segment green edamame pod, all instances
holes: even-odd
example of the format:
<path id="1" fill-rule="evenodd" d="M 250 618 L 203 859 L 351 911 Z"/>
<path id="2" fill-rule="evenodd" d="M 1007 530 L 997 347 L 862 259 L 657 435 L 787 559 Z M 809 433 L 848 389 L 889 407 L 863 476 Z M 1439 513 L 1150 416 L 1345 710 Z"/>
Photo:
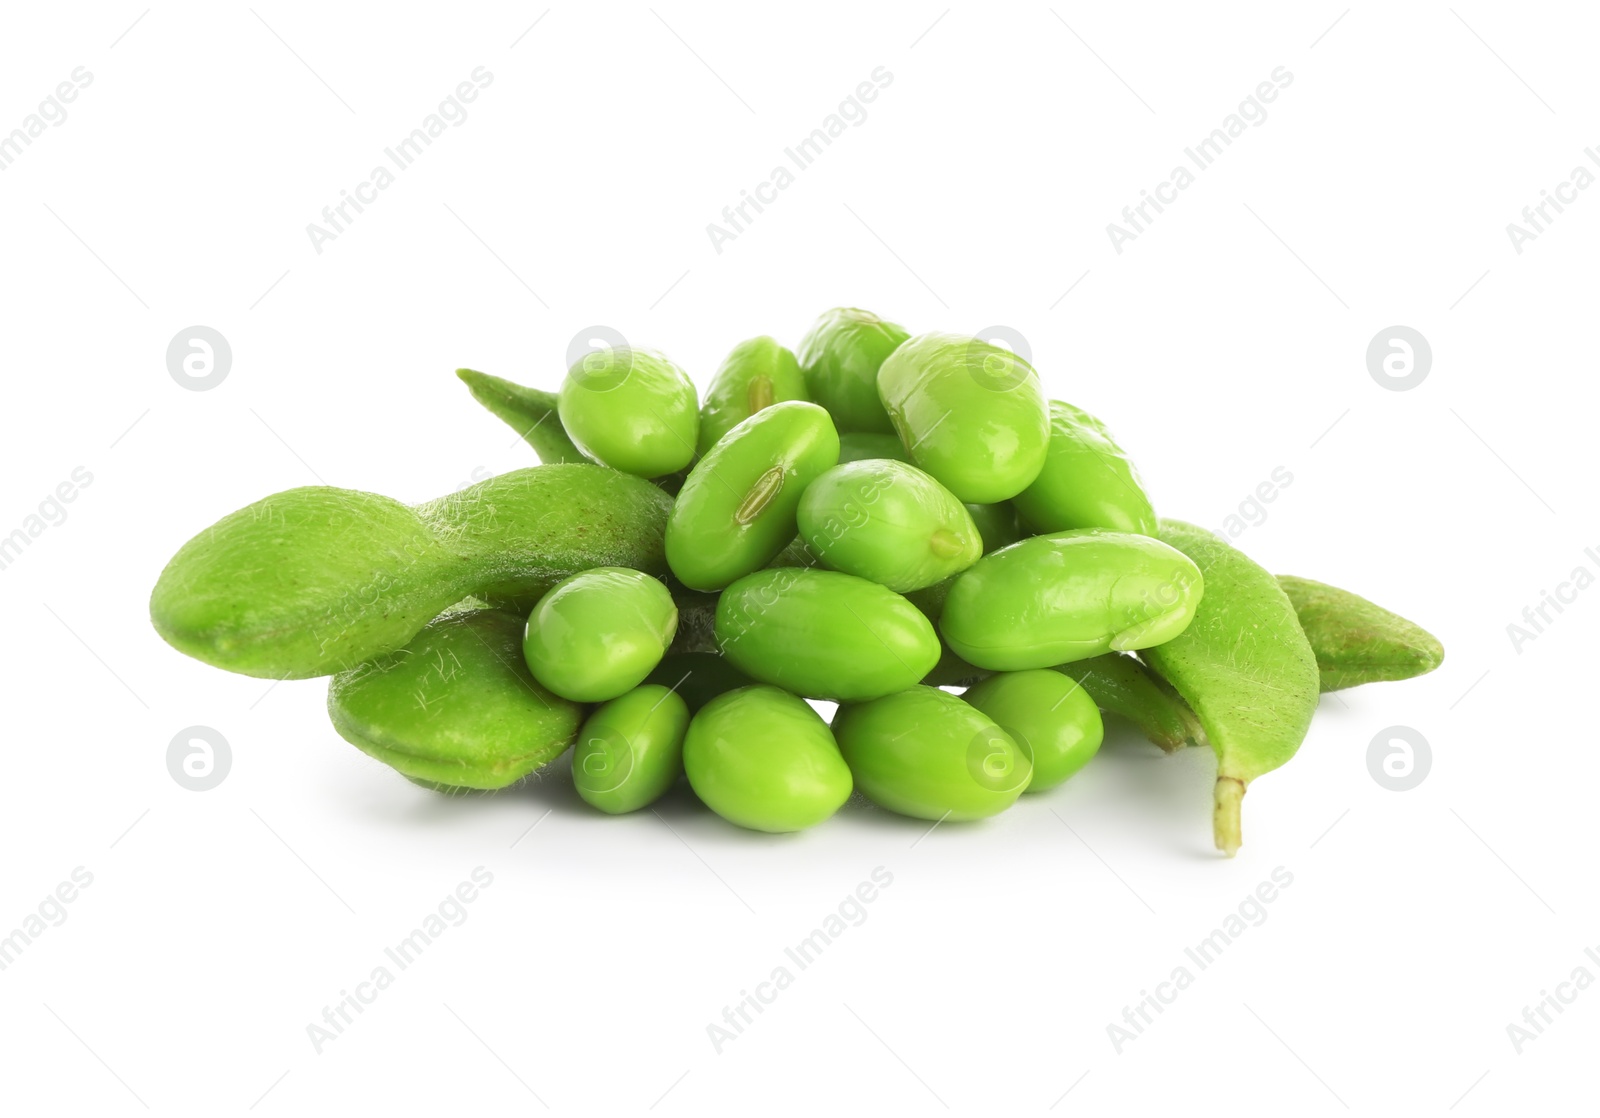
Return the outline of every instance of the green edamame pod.
<path id="1" fill-rule="evenodd" d="M 1431 672 L 1443 662 L 1444 650 L 1440 642 L 1423 628 L 1349 591 L 1295 576 L 1279 575 L 1278 580 L 1293 605 L 1319 667 L 1321 691 L 1334 691 L 1371 682 L 1402 680 Z"/>
<path id="2" fill-rule="evenodd" d="M 841 432 L 839 464 L 870 459 L 892 459 L 910 464 L 910 457 L 896 435 L 861 432 Z"/>
<path id="3" fill-rule="evenodd" d="M 696 713 L 712 699 L 733 690 L 752 685 L 756 682 L 735 667 L 720 652 L 670 652 L 647 678 L 647 683 L 664 685 L 682 697 L 691 713 Z"/>
<path id="4" fill-rule="evenodd" d="M 833 724 L 839 747 L 860 791 L 873 802 L 896 813 L 929 820 L 971 821 L 995 815 L 1009 807 L 1027 787 L 1032 777 L 1032 762 L 1014 740 L 986 714 L 956 696 L 933 687 L 917 686 L 873 701 L 841 706 Z"/>
<path id="5" fill-rule="evenodd" d="M 859 308 L 836 308 L 823 313 L 800 343 L 799 360 L 811 398 L 827 410 L 841 432 L 892 433 L 893 427 L 878 394 L 877 377 L 884 361 L 909 335 L 903 328 Z"/>
<path id="6" fill-rule="evenodd" d="M 1056 666 L 1056 670 L 1078 681 L 1100 709 L 1127 718 L 1165 752 L 1175 752 L 1190 744 L 1200 744 L 1204 739 L 1203 731 L 1194 713 L 1164 682 L 1130 654 L 1116 652 Z"/>
<path id="7" fill-rule="evenodd" d="M 543 463 L 584 462 L 585 458 L 567 435 L 557 414 L 558 404 L 557 394 L 529 387 L 463 367 L 455 373 L 466 384 L 474 398 L 492 413 L 513 428 L 535 451 Z"/>
<path id="8" fill-rule="evenodd" d="M 509 785 L 559 755 L 572 743 L 581 719 L 581 707 L 547 691 L 531 676 L 521 656 L 522 617 L 505 611 L 484 609 L 445 613 L 422 630 L 405 647 L 334 676 L 329 687 L 328 711 L 339 736 L 415 781 L 446 789 L 497 789 Z"/>
<path id="9" fill-rule="evenodd" d="M 1048 667 L 1109 652 L 1144 648 L 1173 639 L 1191 622 L 1204 587 L 1199 569 L 1185 554 L 1151 537 L 1098 530 L 1081 530 L 1033 537 L 987 555 L 958 577 L 948 593 L 940 620 L 940 631 L 953 650 L 969 662 L 998 671 Z"/>
<path id="10" fill-rule="evenodd" d="M 803 493 L 797 515 L 801 535 L 825 566 L 874 581 L 900 593 L 933 585 L 971 566 L 982 554 L 983 541 L 965 506 L 929 475 L 907 464 L 878 458 L 837 466 L 821 474 Z"/>
<path id="11" fill-rule="evenodd" d="M 572 765 L 574 786 L 584 801 L 609 814 L 622 814 L 645 808 L 667 792 L 683 772 L 682 747 L 690 716 L 685 700 L 665 686 L 645 684 L 607 702 L 590 715 L 578 735 Z"/>
<path id="12" fill-rule="evenodd" d="M 986 554 L 1021 540 L 1026 536 L 1018 522 L 1017 510 L 1008 501 L 989 504 L 967 503 L 966 507 L 982 539 L 983 550 Z"/>
<path id="13" fill-rule="evenodd" d="M 740 577 L 766 565 L 796 537 L 796 511 L 803 491 L 814 479 L 837 462 L 839 439 L 827 412 L 814 404 L 791 400 L 765 408 L 730 430 L 692 469 L 672 509 L 666 529 L 665 553 L 674 574 L 687 586 L 702 591 L 719 590 Z"/>
<path id="14" fill-rule="evenodd" d="M 758 685 L 733 691 L 714 699 L 692 718 L 683 748 L 684 768 L 696 795 L 722 818 L 748 829 L 778 833 L 802 830 L 831 817 L 849 798 L 853 781 L 826 722 L 802 700 L 778 688 Z"/>
<path id="15" fill-rule="evenodd" d="M 534 676 L 551 691 L 577 702 L 605 702 L 636 688 L 661 661 L 676 631 L 678 612 L 672 596 L 660 580 L 630 568 L 604 567 L 584 571 L 560 582 L 540 600 L 528 619 L 523 645 L 525 659 Z"/>
<path id="16" fill-rule="evenodd" d="M 570 368 L 559 392 L 558 409 L 561 422 L 574 444 L 589 458 L 629 474 L 650 478 L 673 473 L 687 466 L 696 455 L 699 416 L 695 387 L 685 372 L 660 353 L 623 346 L 602 348 L 587 354 Z"/>
<path id="17" fill-rule="evenodd" d="M 1099 419 L 1065 402 L 1051 401 L 1049 453 L 1038 476 L 1013 502 L 1023 519 L 1037 532 L 1098 528 L 1148 535 L 1156 532 L 1156 517 L 1133 465 Z"/>
<path id="18" fill-rule="evenodd" d="M 930 332 L 906 341 L 885 360 L 878 376 L 878 392 L 896 430 L 916 465 L 930 474 L 964 502 L 990 503 L 1011 499 L 1035 481 L 1046 460 L 1049 443 L 1048 411 L 1037 374 L 1029 363 L 1011 351 L 976 338 Z"/>
<path id="19" fill-rule="evenodd" d="M 717 609 L 716 630 L 725 655 L 737 667 L 754 678 L 810 698 L 857 702 L 909 688 L 927 675 L 940 658 L 939 640 L 927 618 L 904 598 L 875 583 L 842 573 L 794 568 L 759 571 L 736 582 L 723 592 Z"/>
<path id="20" fill-rule="evenodd" d="M 1206 592 L 1188 628 L 1164 644 L 1144 650 L 1144 660 L 1183 697 L 1196 714 L 1218 758 L 1214 824 L 1216 846 L 1231 857 L 1241 843 L 1240 803 L 1250 781 L 1287 763 L 1303 742 L 1318 701 L 1319 680 L 1316 660 L 1289 599 L 1272 575 L 1211 532 L 1180 521 L 1161 519 L 1159 537 L 1195 561 L 1206 580 Z"/>
<path id="21" fill-rule="evenodd" d="M 320 486 L 288 490 L 234 512 L 186 543 L 165 567 L 150 597 L 151 622 L 167 643 L 198 660 L 242 674 L 285 680 L 331 674 L 400 648 L 446 608 L 470 595 L 526 610 L 551 585 L 574 572 L 600 566 L 625 566 L 665 574 L 663 536 L 671 498 L 643 480 L 590 464 L 559 464 L 516 470 L 413 508 L 377 494 Z"/>
<path id="22" fill-rule="evenodd" d="M 1056 671 L 1037 669 L 992 675 L 964 693 L 965 701 L 994 720 L 1017 744 L 1031 760 L 1032 774 L 1024 792 L 1049 791 L 1077 773 L 1097 753 L 1103 738 L 1103 724 L 1095 702 L 1080 684 Z"/>
<path id="23" fill-rule="evenodd" d="M 714 375 L 701 409 L 697 453 L 702 456 L 733 427 L 762 409 L 778 402 L 810 399 L 795 355 L 770 337 L 762 336 L 741 343 L 733 349 Z"/>

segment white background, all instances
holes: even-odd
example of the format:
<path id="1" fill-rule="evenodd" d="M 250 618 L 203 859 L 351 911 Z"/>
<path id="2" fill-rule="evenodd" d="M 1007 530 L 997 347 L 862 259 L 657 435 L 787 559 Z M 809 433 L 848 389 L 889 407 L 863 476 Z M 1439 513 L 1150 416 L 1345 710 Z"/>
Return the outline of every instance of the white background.
<path id="1" fill-rule="evenodd" d="M 1588 190 L 1518 255 L 1505 227 L 1584 162 L 1597 133 L 1591 24 L 1576 6 L 1261 6 L 619 5 L 331 6 L 264 4 L 10 6 L 0 26 L 0 131 L 16 127 L 79 65 L 94 81 L 0 177 L 6 394 L 0 535 L 18 527 L 80 465 L 94 480 L 1 576 L 6 773 L 0 792 L 0 931 L 17 926 L 79 865 L 94 881 L 0 977 L 0 1104 L 10 1113 L 540 1112 L 1042 1112 L 1507 1113 L 1588 1095 L 1600 993 L 1586 991 L 1518 1055 L 1506 1027 L 1600 946 L 1594 871 L 1593 651 L 1600 591 L 1587 591 L 1518 651 L 1505 628 L 1592 557 L 1593 259 L 1600 191 Z M 630 819 L 589 813 L 561 774 L 509 795 L 451 801 L 423 792 L 342 742 L 327 724 L 321 680 L 271 685 L 185 660 L 148 627 L 147 592 L 178 544 L 225 513 L 273 491 L 319 481 L 421 500 L 534 460 L 450 375 L 461 364 L 554 388 L 572 336 L 597 322 L 667 352 L 704 382 L 734 342 L 764 332 L 794 345 L 816 313 L 838 304 L 866 306 L 913 329 L 1017 329 L 1052 392 L 1104 417 L 1139 464 L 1159 510 L 1217 527 L 1280 465 L 1294 477 L 1238 542 L 1267 566 L 1351 587 L 1427 625 L 1449 650 L 1434 676 L 1328 696 L 1298 758 L 1252 787 L 1235 861 L 1210 849 L 1211 756 L 1162 757 L 1122 726 L 1083 775 L 987 823 L 934 829 L 855 804 L 814 832 L 777 838 L 735 831 L 682 795 Z M 1280 65 L 1294 75 L 1269 111 L 1120 255 L 1105 228 Z M 480 65 L 494 75 L 469 112 L 319 255 L 304 230 Z M 844 135 L 720 255 L 705 230 L 880 65 L 894 81 Z M 494 884 L 320 1056 L 306 1030 L 479 865 Z M 894 884 L 721 1055 L 705 1031 L 880 865 Z M 1106 1031 L 1281 865 L 1293 884 L 1120 1055 Z M 1434 351 L 1426 382 L 1397 393 L 1368 375 L 1367 343 L 1396 323 L 1422 331 Z M 167 373 L 168 341 L 198 323 L 225 334 L 234 362 L 220 387 L 191 392 Z M 225 735 L 233 768 L 214 791 L 188 792 L 167 774 L 168 742 L 194 724 Z M 1414 791 L 1387 791 L 1368 773 L 1369 742 L 1395 724 L 1431 743 L 1432 770 Z"/>

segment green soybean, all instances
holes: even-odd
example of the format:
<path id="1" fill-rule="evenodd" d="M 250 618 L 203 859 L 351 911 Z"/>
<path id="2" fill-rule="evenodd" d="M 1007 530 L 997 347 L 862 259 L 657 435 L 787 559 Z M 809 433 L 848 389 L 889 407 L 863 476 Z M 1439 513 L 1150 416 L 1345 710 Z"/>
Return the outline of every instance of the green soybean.
<path id="1" fill-rule="evenodd" d="M 670 652 L 647 678 L 647 683 L 666 686 L 682 697 L 691 713 L 697 712 L 712 699 L 733 690 L 751 685 L 756 682 L 733 666 L 726 657 L 716 652 Z"/>
<path id="2" fill-rule="evenodd" d="M 519 469 L 413 508 L 377 494 L 322 486 L 287 490 L 232 513 L 184 544 L 162 572 L 149 600 L 152 624 L 167 643 L 198 660 L 242 674 L 279 679 L 325 676 L 402 647 L 445 608 L 471 595 L 525 610 L 551 585 L 574 572 L 598 566 L 628 566 L 658 575 L 666 573 L 663 538 L 671 498 L 646 481 L 590 464 L 560 464 Z"/>
<path id="3" fill-rule="evenodd" d="M 674 575 L 690 588 L 703 591 L 720 590 L 738 578 L 766 565 L 794 540 L 797 530 L 796 512 L 803 491 L 820 474 L 837 463 L 839 439 L 827 412 L 814 404 L 790 400 L 763 409 L 728 432 L 692 469 L 671 511 L 665 538 L 666 555 Z"/>
<path id="4" fill-rule="evenodd" d="M 609 814 L 622 814 L 645 808 L 667 792 L 683 772 L 682 748 L 690 717 L 685 700 L 665 686 L 645 684 L 607 702 L 591 714 L 579 732 L 571 765 L 575 789 L 587 803 Z"/>
<path id="5" fill-rule="evenodd" d="M 540 683 L 561 696 L 579 702 L 607 702 L 636 687 L 660 663 L 677 629 L 678 611 L 671 595 L 660 580 L 630 568 L 604 567 L 583 571 L 557 584 L 540 600 L 528 619 L 522 650 L 529 668 Z"/>
<path id="6" fill-rule="evenodd" d="M 1204 741 L 1204 733 L 1194 713 L 1170 687 L 1131 654 L 1116 652 L 1056 666 L 1056 670 L 1078 681 L 1100 709 L 1122 716 L 1135 724 L 1148 739 L 1169 753 Z"/>
<path id="7" fill-rule="evenodd" d="M 1194 615 L 1204 587 L 1199 567 L 1181 552 L 1148 536 L 1084 529 L 1035 537 L 988 554 L 957 578 L 950 589 L 939 621 L 942 635 L 956 653 L 973 664 L 1001 671 L 1048 667 L 1113 651 L 1139 649 L 1166 642 L 1184 630 Z"/>
<path id="8" fill-rule="evenodd" d="M 495 789 L 505 787 L 558 756 L 572 743 L 581 719 L 581 707 L 546 690 L 531 676 L 520 655 L 522 617 L 506 611 L 481 609 L 445 613 L 424 628 L 406 646 L 332 677 L 327 706 L 335 729 L 347 741 L 415 781 L 444 789 Z"/>
<path id="9" fill-rule="evenodd" d="M 1047 456 L 1038 477 L 1013 499 L 1016 509 L 1035 532 L 1049 532 L 1072 529 L 1099 528 L 1149 535 L 1156 532 L 1156 517 L 1134 466 L 1099 419 L 1069 404 L 1054 400 L 1050 405 L 1050 436 Z"/>
<path id="10" fill-rule="evenodd" d="M 885 359 L 909 336 L 903 328 L 859 308 L 835 308 L 822 314 L 801 342 L 798 357 L 811 398 L 828 410 L 840 432 L 890 433 L 894 429 L 877 392 L 877 378 Z"/>
<path id="11" fill-rule="evenodd" d="M 840 464 L 870 459 L 892 459 L 910 464 L 910 456 L 896 435 L 861 432 L 842 432 L 840 436 Z"/>
<path id="12" fill-rule="evenodd" d="M 1443 662 L 1443 645 L 1424 629 L 1352 592 L 1307 579 L 1280 574 L 1278 581 L 1291 602 L 1318 664 L 1321 691 L 1334 691 L 1371 682 L 1402 680 L 1431 672 Z"/>
<path id="13" fill-rule="evenodd" d="M 797 510 L 800 533 L 825 566 L 877 582 L 899 593 L 931 586 L 971 566 L 982 555 L 983 541 L 966 507 L 929 475 L 911 466 L 885 458 L 840 465 L 824 472 L 805 490 Z"/>
<path id="14" fill-rule="evenodd" d="M 562 424 L 575 445 L 589 458 L 618 470 L 646 478 L 670 474 L 687 466 L 696 454 L 699 414 L 695 388 L 686 373 L 660 353 L 628 347 L 609 347 L 590 352 L 572 366 L 561 386 L 558 409 Z"/>
<path id="15" fill-rule="evenodd" d="M 1050 790 L 1077 773 L 1097 752 L 1103 740 L 1103 725 L 1097 704 L 1080 684 L 1056 671 L 1038 669 L 993 675 L 965 692 L 964 700 L 989 717 L 1009 735 L 1031 760 L 1032 774 L 1025 791 L 1030 793 Z"/>
<path id="16" fill-rule="evenodd" d="M 1049 445 L 1048 411 L 1037 374 L 1023 357 L 977 338 L 935 333 L 911 338 L 894 351 L 883 364 L 878 377 L 879 394 L 897 432 L 916 465 L 935 477 L 963 502 L 992 503 L 1014 497 L 1035 481 L 1045 462 Z"/>
<path id="17" fill-rule="evenodd" d="M 967 821 L 990 817 L 1008 808 L 1028 786 L 1033 767 L 1025 751 L 990 717 L 953 694 L 932 687 L 918 686 L 873 701 L 841 706 L 833 722 L 840 749 L 860 791 L 873 802 L 889 810 L 921 819 Z"/>
<path id="18" fill-rule="evenodd" d="M 741 343 L 733 349 L 714 375 L 701 409 L 697 451 L 702 456 L 731 429 L 760 410 L 779 402 L 810 399 L 795 355 L 771 337 L 762 336 Z"/>
<path id="19" fill-rule="evenodd" d="M 715 698 L 692 718 L 683 746 L 683 765 L 696 795 L 717 814 L 731 822 L 753 830 L 782 833 L 805 829 L 830 817 L 846 802 L 852 790 L 852 778 L 827 725 L 805 701 L 775 687 L 751 686 Z"/>
<path id="20" fill-rule="evenodd" d="M 811 698 L 845 701 L 867 700 L 902 690 L 924 678 L 939 660 L 940 644 L 930 621 L 905 598 L 875 583 L 842 573 L 791 568 L 760 571 L 739 580 L 722 593 L 716 614 L 716 631 L 726 657 L 749 676 Z"/>
<path id="21" fill-rule="evenodd" d="M 1232 856 L 1241 844 L 1240 805 L 1250 781 L 1283 765 L 1295 754 L 1305 736 L 1319 698 L 1318 664 L 1287 595 L 1270 573 L 1208 531 L 1180 521 L 1162 519 L 1159 538 L 1188 555 L 1203 573 L 1207 588 L 1189 627 L 1171 639 L 1142 653 L 1152 669 L 1173 686 L 1195 712 L 1219 760 L 1214 797 L 1214 831 L 1217 848 Z"/>
<path id="22" fill-rule="evenodd" d="M 562 427 L 558 414 L 558 399 L 555 393 L 523 386 L 507 380 L 469 369 L 456 369 L 456 375 L 464 382 L 475 399 L 492 413 L 513 428 L 535 451 L 543 463 L 582 462 L 586 460 Z"/>

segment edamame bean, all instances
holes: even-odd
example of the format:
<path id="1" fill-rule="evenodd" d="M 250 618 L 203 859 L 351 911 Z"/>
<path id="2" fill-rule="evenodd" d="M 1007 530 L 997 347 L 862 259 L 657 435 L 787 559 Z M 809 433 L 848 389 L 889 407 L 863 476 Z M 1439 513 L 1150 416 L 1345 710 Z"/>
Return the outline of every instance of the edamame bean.
<path id="1" fill-rule="evenodd" d="M 1302 630 L 1290 600 L 1273 576 L 1212 533 L 1181 521 L 1161 519 L 1159 537 L 1191 558 L 1203 573 L 1207 589 L 1194 614 L 1193 623 L 1165 643 L 1144 650 L 1145 661 L 1180 694 L 1196 714 L 1219 760 L 1214 797 L 1214 830 L 1216 846 L 1231 857 L 1241 844 L 1240 805 L 1251 780 L 1288 762 L 1303 741 L 1318 702 L 1319 682 L 1316 658 Z"/>
<path id="2" fill-rule="evenodd" d="M 667 687 L 647 683 L 605 703 L 589 716 L 579 733 L 572 763 L 573 782 L 583 800 L 609 814 L 624 814 L 648 806 L 667 792 L 683 771 L 682 747 L 690 716 L 684 700 Z"/>
<path id="3" fill-rule="evenodd" d="M 853 781 L 826 722 L 802 700 L 778 688 L 760 685 L 738 689 L 710 701 L 691 721 L 683 748 L 684 767 L 695 794 L 716 813 L 739 826 L 765 832 L 790 832 L 808 828 L 832 816 L 849 798 Z"/>
<path id="4" fill-rule="evenodd" d="M 492 413 L 513 428 L 535 451 L 543 463 L 582 462 L 587 461 L 566 433 L 558 417 L 558 400 L 556 394 L 516 384 L 498 377 L 464 368 L 456 370 L 456 374 L 468 387 L 474 398 Z"/>
<path id="5" fill-rule="evenodd" d="M 794 400 L 809 401 L 808 392 L 797 361 L 793 353 L 767 335 L 740 343 L 732 350 L 714 376 L 701 409 L 698 452 L 702 456 L 733 427 L 757 412 L 775 403 Z"/>
<path id="6" fill-rule="evenodd" d="M 933 585 L 971 566 L 982 554 L 983 541 L 965 506 L 928 474 L 896 460 L 876 459 L 841 465 L 824 472 L 804 491 L 798 510 L 799 533 L 827 567 L 874 581 L 900 593 Z"/>
<path id="7" fill-rule="evenodd" d="M 979 339 L 931 332 L 906 341 L 885 360 L 878 376 L 878 390 L 896 431 L 917 466 L 933 476 L 964 502 L 989 503 L 1010 499 L 1034 482 L 1045 462 L 1049 444 L 1048 412 L 1036 371 L 1017 354 Z"/>
<path id="8" fill-rule="evenodd" d="M 1278 576 L 1278 581 L 1292 604 L 1318 663 L 1321 691 L 1334 691 L 1370 682 L 1408 679 L 1432 671 L 1442 663 L 1444 651 L 1440 642 L 1419 626 L 1351 592 L 1296 576 Z"/>
<path id="9" fill-rule="evenodd" d="M 1156 533 L 1156 517 L 1134 466 L 1099 419 L 1069 404 L 1053 400 L 1050 405 L 1050 436 L 1047 456 L 1038 477 L 1012 501 L 1027 524 L 1037 532 L 1098 528 L 1148 535 Z"/>
<path id="10" fill-rule="evenodd" d="M 823 313 L 804 338 L 799 349 L 799 362 L 812 399 L 828 410 L 839 431 L 889 433 L 894 429 L 878 395 L 877 378 L 884 360 L 909 336 L 903 328 L 859 308 L 836 308 Z"/>
<path id="11" fill-rule="evenodd" d="M 804 490 L 818 475 L 838 462 L 838 435 L 826 411 L 814 404 L 790 400 L 767 407 L 736 426 L 695 465 L 678 496 L 667 523 L 665 550 L 672 571 L 686 586 L 703 591 L 717 590 L 772 561 L 797 535 L 796 510 Z"/>
<path id="12" fill-rule="evenodd" d="M 956 696 L 933 687 L 919 686 L 866 703 L 841 705 L 833 724 L 839 747 L 860 791 L 871 801 L 891 811 L 923 819 L 965 821 L 993 816 L 1011 805 L 1029 784 L 1033 768 L 1027 755 L 1008 734 L 987 715 Z"/>
<path id="13" fill-rule="evenodd" d="M 1052 789 L 1077 773 L 1097 753 L 1103 738 L 1103 723 L 1094 700 L 1080 684 L 1056 671 L 1038 669 L 993 675 L 966 691 L 962 698 L 1001 727 L 1031 760 L 1032 774 L 1025 791 L 1031 793 Z"/>
<path id="14" fill-rule="evenodd" d="M 888 695 L 919 682 L 938 662 L 941 647 L 932 625 L 908 600 L 875 583 L 842 573 L 794 568 L 759 571 L 738 581 L 723 592 L 716 614 L 716 631 L 727 659 L 754 678 L 810 698 L 853 702 Z"/>
<path id="15" fill-rule="evenodd" d="M 523 618 L 507 611 L 480 609 L 446 613 L 428 625 L 404 647 L 332 677 L 327 708 L 339 736 L 415 781 L 444 789 L 497 789 L 509 785 L 558 756 L 571 744 L 582 716 L 579 706 L 546 690 L 529 673 L 520 653 Z"/>
<path id="16" fill-rule="evenodd" d="M 696 454 L 699 414 L 695 388 L 686 373 L 660 353 L 627 347 L 608 347 L 588 353 L 571 367 L 560 389 L 558 409 L 562 425 L 578 449 L 596 462 L 645 478 L 670 474 L 687 466 Z"/>
<path id="17" fill-rule="evenodd" d="M 413 508 L 377 494 L 320 486 L 288 490 L 232 513 L 185 544 L 163 570 L 149 600 L 152 624 L 164 639 L 181 652 L 226 670 L 267 678 L 289 679 L 331 674 L 401 647 L 451 604 L 473 595 L 526 611 L 550 585 L 575 572 L 598 566 L 626 566 L 664 575 L 663 535 L 671 498 L 643 480 L 587 463 L 537 466 L 514 471 Z"/>
<path id="18" fill-rule="evenodd" d="M 1189 625 L 1202 594 L 1201 570 L 1179 550 L 1146 536 L 1097 530 L 1080 530 L 1030 538 L 987 555 L 956 579 L 945 601 L 939 628 L 952 650 L 975 665 L 1003 671 L 1048 667 L 1109 652 L 1146 648 L 1172 639 Z"/>
<path id="19" fill-rule="evenodd" d="M 545 688 L 576 702 L 607 702 L 638 686 L 660 662 L 676 631 L 678 612 L 670 593 L 660 580 L 630 568 L 604 567 L 581 572 L 559 583 L 540 600 L 528 619 L 523 651 L 528 667 Z"/>
<path id="20" fill-rule="evenodd" d="M 863 432 L 845 432 L 840 434 L 840 449 L 839 464 L 871 459 L 892 459 L 910 464 L 910 458 L 897 436 L 890 434 L 882 434 Z"/>
<path id="21" fill-rule="evenodd" d="M 696 713 L 712 699 L 733 690 L 752 685 L 755 681 L 737 669 L 720 652 L 693 652 L 669 653 L 647 678 L 647 683 L 666 686 L 682 697 L 691 713 Z"/>
<path id="22" fill-rule="evenodd" d="M 1057 666 L 1055 670 L 1077 680 L 1100 708 L 1128 719 L 1165 752 L 1175 752 L 1190 744 L 1201 744 L 1204 740 L 1204 733 L 1195 715 L 1167 684 L 1130 654 L 1114 652 Z"/>

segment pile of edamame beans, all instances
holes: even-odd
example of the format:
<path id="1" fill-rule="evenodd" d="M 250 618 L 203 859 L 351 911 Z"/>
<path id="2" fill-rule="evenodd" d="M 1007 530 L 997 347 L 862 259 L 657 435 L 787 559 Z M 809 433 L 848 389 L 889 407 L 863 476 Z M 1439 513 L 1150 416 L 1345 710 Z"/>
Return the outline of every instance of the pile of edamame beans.
<path id="1" fill-rule="evenodd" d="M 1309 579 L 1273 576 L 1213 533 L 1156 515 L 1136 470 L 1099 418 L 1045 395 L 1038 374 L 1022 356 L 976 337 L 908 331 L 861 309 L 827 311 L 793 351 L 765 336 L 735 346 L 700 399 L 690 376 L 661 353 L 621 346 L 594 351 L 571 366 L 558 394 L 459 369 L 475 398 L 524 435 L 543 461 L 418 506 L 327 485 L 285 491 L 239 510 L 189 540 L 163 571 L 150 599 L 154 628 L 179 651 L 228 670 L 278 679 L 332 675 L 327 707 L 339 735 L 416 782 L 444 792 L 506 788 L 572 749 L 575 790 L 601 813 L 646 809 L 683 779 L 723 819 L 752 830 L 789 833 L 823 823 L 856 792 L 889 811 L 932 821 L 978 821 L 1070 780 L 1100 749 L 1104 711 L 1129 720 L 1166 751 L 1207 744 L 1216 752 L 1215 844 L 1230 855 L 1240 846 L 1240 801 L 1249 783 L 1295 755 L 1322 691 L 1426 673 L 1442 661 L 1441 645 L 1422 628 L 1352 593 Z M 830 724 L 807 699 L 838 704 Z"/>

